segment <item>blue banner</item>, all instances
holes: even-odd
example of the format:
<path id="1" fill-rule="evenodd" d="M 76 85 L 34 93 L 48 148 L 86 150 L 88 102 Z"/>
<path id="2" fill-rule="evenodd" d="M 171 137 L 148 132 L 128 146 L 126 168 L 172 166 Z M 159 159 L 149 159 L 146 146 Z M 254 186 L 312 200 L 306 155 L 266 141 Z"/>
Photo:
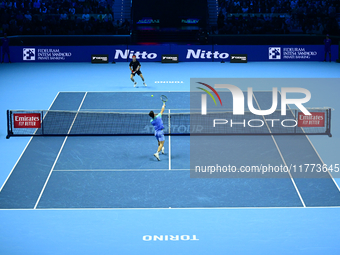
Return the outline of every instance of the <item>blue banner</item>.
<path id="1" fill-rule="evenodd" d="M 230 62 L 230 54 L 248 54 L 248 62 L 255 61 L 269 61 L 273 62 L 286 61 L 323 61 L 325 52 L 323 45 L 229 45 L 174 45 L 169 44 L 165 45 L 130 45 L 108 46 L 38 46 L 34 47 L 10 46 L 11 61 L 16 62 L 91 62 L 91 55 L 109 54 L 109 62 L 129 62 L 134 54 L 142 62 L 160 62 L 162 54 L 178 54 L 179 62 L 219 62 L 223 61 Z M 339 50 L 337 45 L 332 45 L 331 51 L 332 53 L 332 62 L 337 59 Z"/>
<path id="2" fill-rule="evenodd" d="M 12 62 L 91 62 L 91 55 L 108 54 L 112 56 L 115 49 L 125 50 L 127 46 L 119 46 L 115 47 L 111 46 L 50 46 L 42 47 L 44 46 L 31 47 L 14 46 L 10 47 L 11 57 Z M 112 61 L 111 58 L 108 60 Z"/>
<path id="3" fill-rule="evenodd" d="M 284 61 L 323 61 L 325 52 L 324 49 L 324 45 L 272 45 L 274 46 L 266 45 L 256 45 L 252 46 L 246 45 L 238 46 L 218 45 L 213 47 L 215 51 L 226 52 L 230 54 L 248 54 L 248 61 L 269 61 L 273 62 Z M 338 46 L 333 44 L 331 49 L 332 53 L 332 61 L 336 61 L 338 54 Z"/>

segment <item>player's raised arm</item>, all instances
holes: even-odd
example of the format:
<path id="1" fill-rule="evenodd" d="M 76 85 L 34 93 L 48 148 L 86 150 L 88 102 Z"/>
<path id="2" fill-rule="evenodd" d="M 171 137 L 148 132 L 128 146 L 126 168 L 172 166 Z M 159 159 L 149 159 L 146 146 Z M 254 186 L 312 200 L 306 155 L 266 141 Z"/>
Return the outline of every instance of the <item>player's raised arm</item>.
<path id="1" fill-rule="evenodd" d="M 165 109 L 165 103 L 164 103 L 161 109 L 160 114 L 162 115 Z"/>

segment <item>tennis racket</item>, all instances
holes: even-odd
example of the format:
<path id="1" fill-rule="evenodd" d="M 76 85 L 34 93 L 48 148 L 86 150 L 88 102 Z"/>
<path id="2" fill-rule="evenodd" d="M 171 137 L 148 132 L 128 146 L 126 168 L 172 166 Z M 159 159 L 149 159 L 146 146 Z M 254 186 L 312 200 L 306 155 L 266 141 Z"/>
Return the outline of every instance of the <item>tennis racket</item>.
<path id="1" fill-rule="evenodd" d="M 164 103 L 168 101 L 168 99 L 165 95 L 161 95 L 161 97 L 160 97 L 163 102 Z"/>

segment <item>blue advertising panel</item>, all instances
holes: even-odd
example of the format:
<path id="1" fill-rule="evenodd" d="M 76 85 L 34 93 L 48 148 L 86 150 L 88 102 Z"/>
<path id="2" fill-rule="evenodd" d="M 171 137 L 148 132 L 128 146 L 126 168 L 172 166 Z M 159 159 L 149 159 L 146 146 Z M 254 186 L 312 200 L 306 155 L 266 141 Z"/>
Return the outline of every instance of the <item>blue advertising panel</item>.
<path id="1" fill-rule="evenodd" d="M 283 61 L 322 61 L 324 58 L 324 46 L 322 45 L 262 45 L 247 45 L 237 46 L 221 45 L 217 45 L 213 47 L 215 51 L 226 52 L 230 54 L 248 54 L 248 61 L 270 61 L 274 62 Z M 338 46 L 333 44 L 332 49 L 332 61 L 336 60 L 338 53 Z"/>
<path id="2" fill-rule="evenodd" d="M 223 61 L 230 62 L 230 54 L 247 54 L 248 62 L 255 61 L 269 61 L 273 62 L 286 61 L 322 61 L 324 58 L 324 45 L 175 45 L 167 44 L 165 45 L 129 45 L 107 46 L 30 46 L 10 46 L 11 62 L 91 62 L 91 55 L 99 55 L 104 54 L 109 56 L 109 62 L 129 62 L 133 54 L 142 62 L 161 62 L 162 55 L 169 54 L 178 54 L 178 58 L 179 62 L 219 62 Z M 337 45 L 332 45 L 332 61 L 336 60 L 338 56 L 339 50 Z"/>
<path id="3" fill-rule="evenodd" d="M 11 58 L 12 62 L 91 62 L 91 55 L 109 54 L 109 61 L 113 60 L 112 58 L 114 50 L 118 49 L 125 50 L 127 46 L 44 46 L 27 46 L 29 47 L 21 46 L 10 46 Z"/>

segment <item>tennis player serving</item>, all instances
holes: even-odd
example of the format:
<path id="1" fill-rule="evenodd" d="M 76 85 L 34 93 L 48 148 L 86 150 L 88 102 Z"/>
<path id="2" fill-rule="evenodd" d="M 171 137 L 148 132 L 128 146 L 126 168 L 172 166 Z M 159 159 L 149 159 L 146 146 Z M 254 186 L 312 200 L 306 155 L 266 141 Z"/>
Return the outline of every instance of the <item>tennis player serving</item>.
<path id="1" fill-rule="evenodd" d="M 155 136 L 158 142 L 158 147 L 157 152 L 153 155 L 158 159 L 156 160 L 160 161 L 159 154 L 159 152 L 163 152 L 161 153 L 164 154 L 164 145 L 165 139 L 163 130 L 164 128 L 162 119 L 162 115 L 164 111 L 165 107 L 165 102 L 163 102 L 163 105 L 159 114 L 155 116 L 155 113 L 152 111 L 149 112 L 149 116 L 153 119 L 149 120 L 154 127 L 155 131 Z"/>
<path id="2" fill-rule="evenodd" d="M 133 77 L 134 77 L 136 73 L 140 76 L 142 80 L 145 87 L 147 86 L 145 82 L 144 78 L 141 71 L 140 70 L 141 65 L 139 61 L 137 60 L 135 55 L 132 56 L 132 61 L 130 62 L 129 67 L 131 71 L 131 75 L 130 78 L 134 83 L 134 87 L 136 87 L 137 83 L 134 79 Z"/>

